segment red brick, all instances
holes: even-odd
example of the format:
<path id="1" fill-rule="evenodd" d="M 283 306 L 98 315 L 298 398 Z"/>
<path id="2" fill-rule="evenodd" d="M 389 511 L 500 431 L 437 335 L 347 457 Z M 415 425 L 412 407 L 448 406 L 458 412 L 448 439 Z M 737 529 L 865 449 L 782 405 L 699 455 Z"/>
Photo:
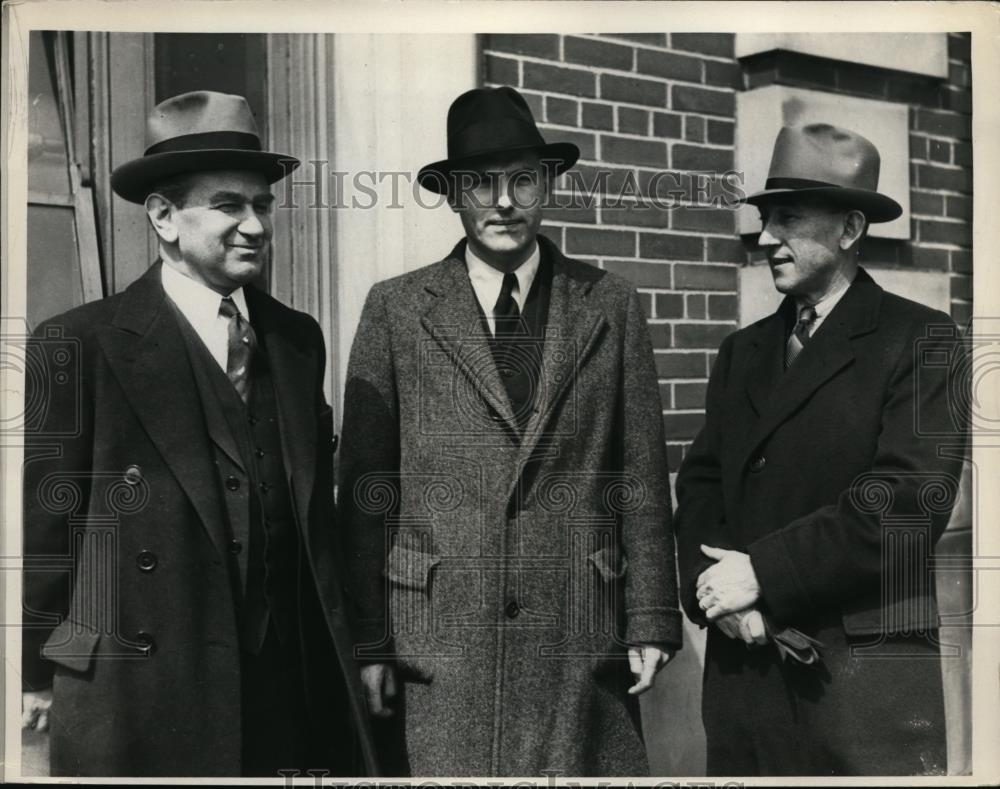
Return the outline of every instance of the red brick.
<path id="1" fill-rule="evenodd" d="M 544 115 L 544 96 L 540 93 L 527 92 L 522 90 L 521 94 L 528 105 L 532 115 L 536 120 L 541 119 Z"/>
<path id="2" fill-rule="evenodd" d="M 937 189 L 969 193 L 971 189 L 971 175 L 966 169 L 954 169 L 925 165 L 918 165 L 918 183 L 921 188 L 928 189 Z"/>
<path id="3" fill-rule="evenodd" d="M 678 264 L 674 267 L 674 289 L 736 291 L 738 282 L 738 269 L 734 266 Z"/>
<path id="4" fill-rule="evenodd" d="M 909 137 L 910 147 L 910 159 L 926 160 L 928 157 L 928 139 L 925 137 L 911 134 Z"/>
<path id="5" fill-rule="evenodd" d="M 725 338 L 736 329 L 735 325 L 727 323 L 676 323 L 674 327 L 674 347 L 679 349 L 690 348 L 702 348 L 717 349 Z"/>
<path id="6" fill-rule="evenodd" d="M 564 59 L 569 62 L 595 67 L 612 68 L 622 70 L 631 70 L 633 66 L 633 56 L 634 48 L 596 39 L 571 37 L 567 36 L 564 41 Z"/>
<path id="7" fill-rule="evenodd" d="M 667 145 L 659 140 L 644 140 L 606 135 L 601 135 L 601 155 L 603 161 L 622 164 L 633 164 L 656 168 L 666 167 L 667 162 Z"/>
<path id="8" fill-rule="evenodd" d="M 950 163 L 951 155 L 951 147 L 949 142 L 933 139 L 929 141 L 929 158 L 933 161 L 946 164 Z"/>
<path id="9" fill-rule="evenodd" d="M 968 116 L 956 113 L 922 108 L 916 111 L 916 129 L 940 136 L 955 137 L 962 139 L 971 139 L 971 120 Z"/>
<path id="10" fill-rule="evenodd" d="M 687 115 L 685 118 L 685 139 L 692 142 L 703 143 L 705 140 L 705 119 L 699 116 Z"/>
<path id="11" fill-rule="evenodd" d="M 670 211 L 671 220 L 671 228 L 679 230 L 692 230 L 730 234 L 734 233 L 734 212 L 725 209 L 701 207 L 678 206 Z"/>
<path id="12" fill-rule="evenodd" d="M 971 57 L 971 39 L 969 33 L 953 33 L 948 35 L 948 58 L 958 60 L 969 61 Z"/>
<path id="13" fill-rule="evenodd" d="M 549 222 L 563 222 L 583 224 L 597 224 L 597 207 L 592 207 L 554 204 L 545 208 L 545 219 Z M 566 197 L 560 201 L 565 204 L 570 203 L 570 198 Z"/>
<path id="14" fill-rule="evenodd" d="M 523 65 L 523 87 L 549 92 L 567 94 L 592 98 L 596 97 L 596 78 L 593 72 L 580 69 L 573 69 L 525 61 Z"/>
<path id="15" fill-rule="evenodd" d="M 971 246 L 971 228 L 964 223 L 950 222 L 937 222 L 929 220 L 918 220 L 920 242 L 942 243 L 953 244 L 957 246 Z"/>
<path id="16" fill-rule="evenodd" d="M 704 413 L 684 413 L 668 412 L 663 415 L 664 428 L 667 439 L 693 438 L 697 435 L 704 423 L 705 419 Z"/>
<path id="17" fill-rule="evenodd" d="M 545 124 L 538 124 L 544 136 L 549 141 L 556 140 L 575 143 L 580 148 L 580 158 L 587 160 L 592 160 L 596 158 L 596 137 L 593 133 L 573 131 L 562 129 L 548 129 Z"/>
<path id="18" fill-rule="evenodd" d="M 701 260 L 703 255 L 703 238 L 699 236 L 640 233 L 640 257 L 668 260 Z"/>
<path id="19" fill-rule="evenodd" d="M 968 65 L 951 62 L 949 66 L 948 82 L 953 85 L 966 88 L 971 87 L 971 71 Z"/>
<path id="20" fill-rule="evenodd" d="M 703 409 L 705 406 L 705 398 L 707 390 L 707 382 L 682 382 L 673 384 L 673 392 L 674 408 L 679 409 Z"/>
<path id="21" fill-rule="evenodd" d="M 740 89 L 742 85 L 742 76 L 740 68 L 735 62 L 705 61 L 705 83 L 709 85 L 734 89 Z"/>
<path id="22" fill-rule="evenodd" d="M 950 278 L 950 291 L 952 299 L 971 300 L 973 294 L 971 277 L 963 275 L 955 275 Z"/>
<path id="23" fill-rule="evenodd" d="M 962 113 L 971 114 L 973 109 L 972 94 L 970 90 L 950 89 L 946 88 L 943 92 L 942 97 L 942 106 L 947 109 Z"/>
<path id="24" fill-rule="evenodd" d="M 641 261 L 623 260 L 605 260 L 604 265 L 606 270 L 624 277 L 633 283 L 636 287 L 649 288 L 668 288 L 670 281 L 670 265 L 663 263 L 653 263 Z"/>
<path id="25" fill-rule="evenodd" d="M 675 138 L 681 138 L 681 133 L 683 116 L 678 114 L 658 112 L 654 116 L 654 133 L 656 137 Z"/>
<path id="26" fill-rule="evenodd" d="M 731 122 L 713 119 L 709 119 L 708 124 L 708 141 L 713 144 L 732 145 L 734 142 L 734 134 L 735 124 Z"/>
<path id="27" fill-rule="evenodd" d="M 568 228 L 566 232 L 567 244 L 567 253 L 572 254 L 583 254 L 595 256 L 635 256 L 635 233 L 627 231 L 581 228 Z"/>
<path id="28" fill-rule="evenodd" d="M 583 164 L 578 164 L 562 179 L 565 184 L 564 188 L 568 191 L 572 189 L 579 198 L 583 199 L 592 194 L 597 195 L 603 194 L 616 195 L 621 191 L 630 177 L 634 179 L 634 172 L 629 169 L 625 169 L 609 167 L 603 164 L 599 167 Z M 602 160 L 607 161 L 606 151 Z"/>
<path id="29" fill-rule="evenodd" d="M 918 191 L 911 191 L 910 202 L 911 213 L 921 215 L 940 216 L 944 214 L 944 199 L 941 195 Z"/>
<path id="30" fill-rule="evenodd" d="M 652 315 L 653 303 L 653 294 L 648 292 L 637 292 L 637 296 L 639 300 L 641 310 L 644 317 L 648 318 Z"/>
<path id="31" fill-rule="evenodd" d="M 656 308 L 656 314 L 658 318 L 673 319 L 684 317 L 684 298 L 683 294 L 677 293 L 658 293 L 655 298 Z"/>
<path id="32" fill-rule="evenodd" d="M 913 267 L 917 269 L 943 271 L 947 270 L 949 258 L 948 250 L 938 248 L 913 245 L 911 249 L 912 263 Z"/>
<path id="33" fill-rule="evenodd" d="M 662 348 L 666 349 L 671 347 L 672 342 L 671 338 L 672 328 L 670 324 L 662 323 L 656 323 L 654 324 L 648 324 L 648 329 L 652 345 L 656 348 Z"/>
<path id="34" fill-rule="evenodd" d="M 727 33 L 672 33 L 670 40 L 670 46 L 675 49 L 686 51 L 696 52 L 723 57 L 732 57 L 734 50 L 734 35 Z"/>
<path id="35" fill-rule="evenodd" d="M 518 61 L 513 59 L 495 56 L 496 55 L 487 55 L 485 64 L 486 78 L 487 82 L 503 85 L 518 86 L 519 84 Z"/>
<path id="36" fill-rule="evenodd" d="M 582 108 L 582 124 L 585 128 L 589 128 L 599 130 L 612 130 L 614 122 L 613 117 L 613 109 L 611 105 L 584 102 Z"/>
<path id="37" fill-rule="evenodd" d="M 747 260 L 747 252 L 746 247 L 742 241 L 738 239 L 707 238 L 707 261 L 717 262 L 745 264 Z"/>
<path id="38" fill-rule="evenodd" d="M 649 121 L 650 115 L 649 111 L 623 106 L 617 107 L 618 119 L 618 132 L 642 135 L 646 136 L 649 132 Z"/>
<path id="39" fill-rule="evenodd" d="M 494 50 L 555 60 L 559 59 L 559 36 L 550 34 L 489 34 L 484 43 L 484 50 Z"/>
<path id="40" fill-rule="evenodd" d="M 699 59 L 674 53 L 639 49 L 637 53 L 637 71 L 642 74 L 661 77 L 666 79 L 696 82 L 700 82 L 702 75 L 702 65 Z"/>
<path id="41" fill-rule="evenodd" d="M 707 302 L 704 294 L 686 294 L 685 299 L 685 316 L 692 319 L 704 319 L 707 315 Z"/>
<path id="42" fill-rule="evenodd" d="M 732 117 L 734 113 L 735 105 L 734 93 L 700 88 L 677 84 L 672 86 L 671 93 L 671 106 L 673 110 L 694 112 Z"/>
<path id="43" fill-rule="evenodd" d="M 732 169 L 733 165 L 733 151 L 729 149 L 719 149 L 680 144 L 672 146 L 670 167 L 677 169 L 720 172 Z"/>
<path id="44" fill-rule="evenodd" d="M 956 273 L 971 274 L 973 269 L 972 251 L 965 249 L 960 250 L 950 250 L 950 262 L 951 270 Z"/>
<path id="45" fill-rule="evenodd" d="M 667 94 L 666 85 L 660 82 L 632 77 L 628 77 L 611 74 L 602 74 L 600 81 L 602 99 L 661 107 L 665 107 Z"/>
<path id="46" fill-rule="evenodd" d="M 738 300 L 736 295 L 726 294 L 708 294 L 708 318 L 715 320 L 727 320 L 734 321 L 738 319 Z"/>
<path id="47" fill-rule="evenodd" d="M 954 164 L 971 167 L 973 164 L 973 148 L 971 143 L 954 143 Z"/>
<path id="48" fill-rule="evenodd" d="M 562 98 L 554 96 L 548 96 L 545 100 L 545 118 L 547 122 L 563 125 L 572 126 L 577 126 L 578 122 L 579 102 L 569 99 Z"/>
<path id="49" fill-rule="evenodd" d="M 947 216 L 972 221 L 973 205 L 971 198 L 954 196 L 948 196 L 946 199 L 946 212 Z"/>
<path id="50" fill-rule="evenodd" d="M 672 388 L 673 384 L 668 382 L 659 382 L 658 387 L 661 406 L 661 410 L 674 410 L 672 392 Z"/>
<path id="51" fill-rule="evenodd" d="M 635 205 L 623 203 L 619 205 L 606 205 L 601 208 L 601 223 L 609 225 L 621 225 L 659 229 L 668 229 L 669 217 L 667 212 L 649 203 L 644 203 Z"/>

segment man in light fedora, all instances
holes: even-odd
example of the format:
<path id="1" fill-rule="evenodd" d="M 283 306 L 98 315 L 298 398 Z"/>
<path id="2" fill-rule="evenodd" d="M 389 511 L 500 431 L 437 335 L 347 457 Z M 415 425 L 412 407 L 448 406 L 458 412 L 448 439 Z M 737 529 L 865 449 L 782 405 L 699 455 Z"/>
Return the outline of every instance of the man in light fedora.
<path id="1" fill-rule="evenodd" d="M 929 554 L 947 524 L 958 485 L 964 431 L 952 418 L 949 397 L 960 392 L 961 344 L 950 316 L 884 291 L 859 264 L 858 253 L 869 224 L 898 218 L 901 206 L 877 190 L 880 159 L 875 146 L 861 135 L 823 122 L 780 130 L 764 190 L 746 199 L 761 212 L 760 238 L 777 290 L 786 296 L 777 312 L 729 336 L 723 343 L 708 384 L 706 422 L 683 461 L 677 481 L 677 528 L 682 602 L 691 620 L 708 627 L 703 705 L 710 775 L 882 775 L 941 774 L 947 769 L 937 611 Z"/>
<path id="2" fill-rule="evenodd" d="M 278 770 L 324 769 L 343 776 L 375 771 L 362 688 L 353 659 L 332 517 L 332 417 L 322 390 L 326 353 L 320 328 L 312 317 L 284 306 L 254 286 L 270 257 L 272 184 L 292 171 L 298 160 L 263 150 L 247 101 L 239 96 L 199 90 L 165 100 L 149 115 L 146 153 L 114 170 L 111 185 L 122 198 L 143 206 L 159 241 L 159 259 L 125 291 L 58 316 L 40 327 L 28 357 L 44 365 L 45 343 L 56 335 L 74 349 L 67 372 L 79 387 L 59 387 L 59 366 L 48 366 L 55 378 L 29 381 L 28 401 L 44 398 L 42 422 L 29 433 L 24 472 L 24 629 L 23 664 L 25 724 L 38 726 L 44 714 L 51 732 L 51 772 L 59 776 L 278 776 Z"/>
<path id="3" fill-rule="evenodd" d="M 538 230 L 553 177 L 573 166 L 580 152 L 572 143 L 545 143 L 521 94 L 503 87 L 468 91 L 454 101 L 448 114 L 448 159 L 424 167 L 418 175 L 421 186 L 446 196 L 465 229 L 465 237 L 444 260 L 372 287 L 363 310 L 348 368 L 338 508 L 349 530 L 351 569 L 361 610 L 358 653 L 372 714 L 394 717 L 401 761 L 386 769 L 418 775 L 640 775 L 649 772 L 639 730 L 638 698 L 681 642 L 664 434 L 651 345 L 635 289 L 621 278 L 565 256 Z"/>

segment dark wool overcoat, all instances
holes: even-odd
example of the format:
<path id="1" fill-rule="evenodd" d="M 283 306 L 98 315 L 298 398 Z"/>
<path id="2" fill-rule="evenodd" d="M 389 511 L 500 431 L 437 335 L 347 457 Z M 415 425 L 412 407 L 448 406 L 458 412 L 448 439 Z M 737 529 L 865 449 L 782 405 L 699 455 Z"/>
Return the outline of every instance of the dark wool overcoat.
<path id="1" fill-rule="evenodd" d="M 241 772 L 240 650 L 230 573 L 226 519 L 230 507 L 246 506 L 245 485 L 224 484 L 214 463 L 209 431 L 179 325 L 163 291 L 158 263 L 122 293 L 78 308 L 42 324 L 29 351 L 27 448 L 24 470 L 25 624 L 22 661 L 25 688 L 54 687 L 50 720 L 52 774 L 92 776 L 239 776 Z M 332 417 L 321 390 L 326 359 L 322 334 L 315 321 L 249 286 L 245 291 L 255 332 L 268 351 L 279 412 L 284 460 L 308 566 L 299 590 L 305 677 L 318 719 L 329 735 L 331 754 L 350 748 L 351 732 L 358 736 L 368 771 L 375 769 L 373 748 L 343 600 L 343 573 L 334 544 L 332 486 Z"/>
<path id="2" fill-rule="evenodd" d="M 552 268 L 551 292 L 534 411 L 523 433 L 518 426 L 491 351 L 464 260 L 464 241 L 443 261 L 374 286 L 366 301 L 350 360 L 346 393 L 339 506 L 350 527 L 352 570 L 363 615 L 360 660 L 395 662 L 404 683 L 398 718 L 403 769 L 415 775 L 539 776 L 546 769 L 573 776 L 644 774 L 648 771 L 625 652 L 627 644 L 651 642 L 679 646 L 681 637 L 662 418 L 651 344 L 634 288 L 618 277 L 564 256 L 546 239 L 539 238 L 543 258 Z"/>
<path id="3" fill-rule="evenodd" d="M 822 664 L 816 668 L 781 662 L 773 645 L 752 649 L 710 627 L 706 656 L 703 715 L 708 740 L 709 775 L 841 775 L 938 773 L 946 769 L 941 669 L 937 641 L 938 618 L 928 554 L 946 526 L 957 490 L 964 445 L 962 371 L 963 347 L 955 325 L 947 315 L 885 292 L 863 270 L 787 371 L 782 360 L 796 305 L 789 297 L 776 313 L 726 338 L 709 380 L 706 423 L 686 456 L 679 473 L 677 522 L 682 601 L 691 619 L 706 624 L 695 595 L 697 577 L 710 562 L 699 552 L 700 543 L 748 552 L 762 591 L 761 607 L 779 629 L 790 625 L 821 641 Z"/>

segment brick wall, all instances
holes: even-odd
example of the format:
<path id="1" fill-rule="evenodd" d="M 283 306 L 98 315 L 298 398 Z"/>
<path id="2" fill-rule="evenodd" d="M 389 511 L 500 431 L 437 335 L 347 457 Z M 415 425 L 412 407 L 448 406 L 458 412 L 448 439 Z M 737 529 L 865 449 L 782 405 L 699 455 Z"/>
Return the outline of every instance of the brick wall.
<path id="1" fill-rule="evenodd" d="M 790 53 L 767 53 L 737 62 L 732 34 L 487 35 L 481 36 L 482 80 L 485 85 L 512 85 L 525 95 L 546 138 L 574 141 L 583 152 L 576 170 L 585 185 L 594 187 L 597 166 L 609 171 L 602 193 L 619 194 L 633 182 L 642 195 L 655 172 L 666 171 L 681 179 L 693 171 L 726 171 L 734 166 L 735 93 L 740 90 L 780 84 L 908 104 L 909 108 L 912 230 L 910 241 L 868 240 L 862 254 L 867 266 L 946 271 L 950 277 L 953 317 L 962 325 L 971 316 L 971 196 L 972 180 L 970 35 L 948 35 L 949 77 L 941 80 Z M 735 230 L 733 212 L 679 206 L 670 210 L 637 210 L 626 200 L 621 205 L 550 209 L 544 231 L 569 254 L 632 279 L 641 295 L 654 343 L 671 468 L 676 470 L 684 450 L 702 424 L 705 386 L 718 347 L 725 336 L 738 327 L 738 267 L 758 258 L 752 236 L 741 240 Z"/>

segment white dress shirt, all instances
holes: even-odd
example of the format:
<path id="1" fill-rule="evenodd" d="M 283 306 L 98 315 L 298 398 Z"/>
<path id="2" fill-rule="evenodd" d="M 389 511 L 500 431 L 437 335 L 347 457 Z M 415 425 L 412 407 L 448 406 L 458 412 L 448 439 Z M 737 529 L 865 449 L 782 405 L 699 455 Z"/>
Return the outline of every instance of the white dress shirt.
<path id="1" fill-rule="evenodd" d="M 814 335 L 824 320 L 831 312 L 847 291 L 853 282 L 853 277 L 849 281 L 842 283 L 840 287 L 823 297 L 819 302 L 812 306 L 816 314 L 814 321 L 810 324 L 808 332 L 810 337 Z M 797 300 L 797 319 L 806 303 Z"/>
<path id="2" fill-rule="evenodd" d="M 223 371 L 227 370 L 228 352 L 228 333 L 229 319 L 219 314 L 222 295 L 179 271 L 165 260 L 161 267 L 162 284 L 166 294 L 186 318 Z M 230 295 L 242 317 L 249 322 L 249 314 L 242 286 Z"/>
<path id="3" fill-rule="evenodd" d="M 502 288 L 504 273 L 478 258 L 467 245 L 465 257 L 469 277 L 478 301 L 486 317 L 491 334 L 495 336 L 495 322 L 493 311 Z M 536 241 L 535 247 L 531 255 L 513 272 L 517 278 L 518 286 L 512 294 L 518 306 L 519 310 L 523 312 L 525 301 L 540 265 L 540 250 Z"/>

